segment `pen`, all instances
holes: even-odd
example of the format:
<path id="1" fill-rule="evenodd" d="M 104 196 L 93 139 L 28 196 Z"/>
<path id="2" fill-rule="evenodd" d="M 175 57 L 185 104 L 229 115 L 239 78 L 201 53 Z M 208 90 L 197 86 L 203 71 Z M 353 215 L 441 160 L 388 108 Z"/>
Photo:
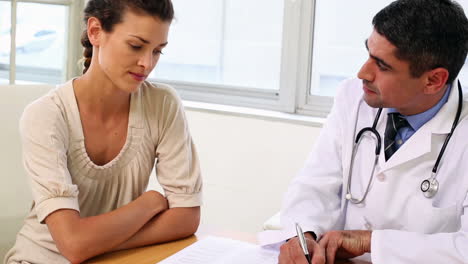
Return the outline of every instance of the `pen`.
<path id="1" fill-rule="evenodd" d="M 296 229 L 297 235 L 299 239 L 300 245 L 309 264 L 311 263 L 311 259 L 309 253 L 305 239 L 304 234 L 301 228 L 297 222 L 296 225 Z"/>

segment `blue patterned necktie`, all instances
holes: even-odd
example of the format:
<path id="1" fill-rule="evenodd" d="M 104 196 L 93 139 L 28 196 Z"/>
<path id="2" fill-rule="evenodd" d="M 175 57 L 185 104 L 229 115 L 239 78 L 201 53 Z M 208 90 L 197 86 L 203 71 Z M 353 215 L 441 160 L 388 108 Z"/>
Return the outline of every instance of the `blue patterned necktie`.
<path id="1" fill-rule="evenodd" d="M 385 155 L 385 159 L 388 160 L 397 150 L 397 146 L 395 142 L 395 138 L 397 134 L 398 130 L 409 125 L 408 121 L 399 113 L 395 112 L 396 113 L 389 113 L 388 116 L 385 132 L 384 143 L 385 151 L 384 149 Z"/>

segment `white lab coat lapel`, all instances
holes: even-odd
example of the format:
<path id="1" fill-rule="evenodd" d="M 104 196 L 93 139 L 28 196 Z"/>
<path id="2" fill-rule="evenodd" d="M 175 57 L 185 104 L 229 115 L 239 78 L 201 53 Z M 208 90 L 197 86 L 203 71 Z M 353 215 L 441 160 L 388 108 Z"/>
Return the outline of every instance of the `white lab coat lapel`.
<path id="1" fill-rule="evenodd" d="M 384 147 L 382 147 L 381 154 L 379 158 L 380 172 L 382 172 L 391 169 L 404 163 L 415 159 L 431 151 L 431 146 L 432 136 L 435 134 L 448 134 L 450 131 L 456 114 L 458 103 L 458 87 L 455 81 L 452 86 L 448 100 L 434 117 L 425 124 L 393 154 L 391 158 L 387 161 L 385 161 L 384 151 Z M 386 125 L 387 114 L 385 110 L 385 116 L 384 120 Z M 385 127 L 382 132 L 380 130 L 381 135 L 384 135 Z"/>

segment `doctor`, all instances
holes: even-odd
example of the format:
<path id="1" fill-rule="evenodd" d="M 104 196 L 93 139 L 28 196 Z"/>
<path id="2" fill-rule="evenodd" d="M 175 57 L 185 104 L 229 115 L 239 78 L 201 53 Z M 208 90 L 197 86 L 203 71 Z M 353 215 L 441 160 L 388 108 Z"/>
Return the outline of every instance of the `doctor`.
<path id="1" fill-rule="evenodd" d="M 335 259 L 360 257 L 378 264 L 411 263 L 468 263 L 468 101 L 462 94 L 456 78 L 466 59 L 468 44 L 468 21 L 461 6 L 450 0 L 398 0 L 381 10 L 373 19 L 374 30 L 365 43 L 369 56 L 359 72 L 358 79 L 345 81 L 337 93 L 334 106 L 303 169 L 290 185 L 285 197 L 281 214 L 282 229 L 276 239 L 290 239 L 281 246 L 279 263 L 307 263 L 296 236 L 294 224 L 298 222 L 306 233 L 306 242 L 314 264 L 334 263 Z"/>

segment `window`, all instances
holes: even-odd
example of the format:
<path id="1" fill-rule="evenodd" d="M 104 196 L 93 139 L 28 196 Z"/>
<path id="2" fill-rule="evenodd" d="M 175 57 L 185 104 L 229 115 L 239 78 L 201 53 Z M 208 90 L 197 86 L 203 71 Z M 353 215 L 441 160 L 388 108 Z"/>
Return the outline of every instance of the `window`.
<path id="1" fill-rule="evenodd" d="M 180 92 L 183 98 L 192 100 L 275 109 L 281 108 L 280 104 L 282 63 L 283 21 L 285 0 L 200 0 L 196 1 L 188 0 L 173 0 L 176 18 L 171 27 L 169 38 L 169 44 L 160 60 L 159 64 L 150 76 L 159 81 L 173 84 Z"/>
<path id="2" fill-rule="evenodd" d="M 331 105 L 329 99 L 334 96 L 338 85 L 344 79 L 356 76 L 361 66 L 368 57 L 368 53 L 365 48 L 364 41 L 371 33 L 373 29 L 371 23 L 373 16 L 383 8 L 394 0 L 359 1 L 316 0 L 316 10 L 320 10 L 320 12 L 316 12 L 313 43 L 313 55 L 311 73 L 311 81 L 308 87 L 309 91 L 306 96 L 301 98 L 303 100 L 300 106 L 303 110 L 312 110 L 316 112 L 326 113 Z M 468 66 L 465 64 L 459 75 L 461 81 L 465 80 L 468 81 Z M 461 4 L 465 11 L 468 7 L 468 0 L 458 0 L 457 2 Z"/>
<path id="3" fill-rule="evenodd" d="M 311 47 L 313 47 L 309 61 L 302 63 L 310 67 L 308 79 L 308 83 L 303 83 L 298 104 L 298 111 L 304 113 L 310 113 L 321 116 L 325 116 L 329 111 L 333 101 L 332 99 L 340 82 L 348 78 L 355 77 L 361 66 L 368 57 L 368 53 L 365 47 L 364 42 L 372 32 L 372 19 L 375 14 L 387 5 L 394 1 L 392 0 L 360 1 L 315 0 L 315 15 Z"/>
<path id="4" fill-rule="evenodd" d="M 171 27 L 169 43 L 157 67 L 149 76 L 153 80 L 172 84 L 186 100 L 243 106 L 323 117 L 328 114 L 339 82 L 346 78 L 355 76 L 368 55 L 363 42 L 372 32 L 371 20 L 376 13 L 394 0 L 362 0 L 358 1 L 314 0 L 172 0 L 176 11 L 176 18 Z M 80 74 L 78 62 L 82 56 L 82 48 L 80 44 L 81 23 L 84 0 L 0 0 L 0 84 L 13 83 L 59 83 Z M 468 81 L 468 67 L 463 67 L 459 79 Z M 468 0 L 458 0 L 464 8 L 468 9 Z"/>
<path id="5" fill-rule="evenodd" d="M 161 79 L 174 80 L 212 84 L 225 88 L 232 86 L 270 90 L 279 90 L 279 82 L 282 30 L 283 0 L 201 0 L 197 1 L 187 0 L 174 0 L 177 17 L 173 24 L 170 39 L 171 44 L 166 50 L 157 69 L 152 76 Z M 268 7 L 268 12 L 263 11 Z"/>
<path id="6" fill-rule="evenodd" d="M 335 0 L 306 0 L 302 1 L 282 0 L 202 0 L 194 2 L 189 0 L 173 0 L 176 13 L 176 19 L 171 28 L 169 44 L 156 69 L 151 75 L 156 80 L 173 84 L 180 92 L 185 99 L 215 103 L 239 105 L 290 112 L 310 113 L 316 116 L 326 116 L 333 101 L 334 90 L 337 83 L 352 74 L 352 68 L 358 68 L 359 56 L 365 54 L 363 40 L 367 37 L 360 27 L 347 22 L 354 16 L 362 15 L 358 12 L 351 12 L 343 17 L 339 10 L 354 10 L 355 2 L 345 3 Z M 367 15 L 361 19 L 369 29 L 371 17 L 377 11 L 364 8 L 360 11 Z M 352 37 L 349 41 L 343 41 L 339 34 L 343 27 L 354 29 L 350 32 L 345 32 Z M 355 56 L 351 58 L 345 53 L 352 51 Z M 338 8 L 338 4 L 350 6 L 348 8 Z M 344 57 L 352 63 L 343 63 Z M 355 39 L 359 39 L 359 45 L 354 44 Z M 357 45 L 360 52 L 354 53 Z M 321 38 L 314 38 L 314 33 Z"/>
<path id="7" fill-rule="evenodd" d="M 64 0 L 48 1 L 12 1 L 0 0 L 0 83 L 20 84 L 39 83 L 57 84 L 62 82 L 71 75 L 76 74 L 77 63 L 70 60 L 77 57 L 75 49 L 79 43 L 72 45 L 72 41 L 78 41 L 76 36 L 71 36 L 80 28 L 77 19 L 77 10 L 81 11 L 83 3 L 79 1 Z"/>
<path id="8" fill-rule="evenodd" d="M 356 1 L 322 0 L 258 0 L 254 1 L 242 0 L 173 0 L 176 13 L 176 19 L 171 28 L 169 44 L 156 69 L 151 76 L 158 81 L 172 83 L 185 99 L 215 103 L 245 106 L 321 116 L 326 116 L 330 109 L 337 86 L 342 80 L 355 76 L 368 55 L 364 42 L 372 32 L 372 19 L 375 14 L 394 0 Z M 464 67 L 459 78 L 468 80 L 468 67 Z M 459 0 L 465 9 L 468 7 L 468 0 Z"/>
<path id="9" fill-rule="evenodd" d="M 9 58 L 10 54 L 8 45 L 10 44 L 9 39 L 10 30 L 11 24 L 11 16 L 10 18 L 11 11 L 10 4 L 6 2 L 0 2 L 0 84 L 9 84 L 9 76 L 10 62 Z"/>

